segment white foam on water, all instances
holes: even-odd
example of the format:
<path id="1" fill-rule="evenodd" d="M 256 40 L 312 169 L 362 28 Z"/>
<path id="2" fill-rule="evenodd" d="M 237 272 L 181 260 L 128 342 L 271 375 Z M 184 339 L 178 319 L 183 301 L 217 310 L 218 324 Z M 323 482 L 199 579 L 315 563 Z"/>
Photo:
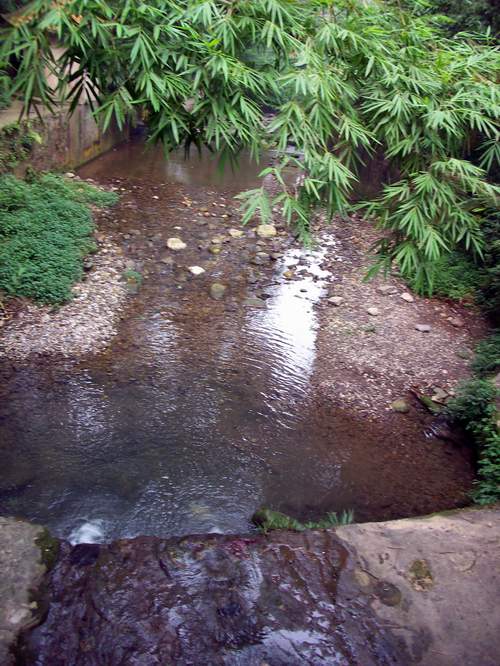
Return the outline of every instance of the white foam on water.
<path id="1" fill-rule="evenodd" d="M 72 545 L 83 543 L 102 543 L 104 540 L 105 534 L 103 521 L 99 519 L 84 522 L 79 526 L 74 528 L 69 536 L 69 540 Z"/>

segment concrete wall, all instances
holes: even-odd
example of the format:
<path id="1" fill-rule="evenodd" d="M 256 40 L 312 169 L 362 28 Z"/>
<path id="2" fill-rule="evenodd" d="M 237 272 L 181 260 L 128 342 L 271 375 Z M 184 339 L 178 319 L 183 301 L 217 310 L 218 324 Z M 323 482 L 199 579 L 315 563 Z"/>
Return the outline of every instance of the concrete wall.
<path id="1" fill-rule="evenodd" d="M 93 118 L 90 107 L 86 104 L 80 104 L 70 118 L 65 112 L 55 115 L 44 112 L 41 118 L 32 113 L 28 119 L 31 127 L 41 138 L 41 144 L 35 142 L 29 156 L 17 165 L 14 170 L 17 174 L 22 174 L 28 166 L 41 170 L 58 169 L 70 169 L 75 168 L 111 149 L 115 145 L 129 138 L 129 128 L 120 131 L 117 126 L 112 124 L 106 132 L 102 132 Z M 0 111 L 0 131 L 7 125 L 18 122 L 21 109 L 20 104 L 16 103 L 6 111 Z M 0 144 L 2 139 L 0 134 Z"/>

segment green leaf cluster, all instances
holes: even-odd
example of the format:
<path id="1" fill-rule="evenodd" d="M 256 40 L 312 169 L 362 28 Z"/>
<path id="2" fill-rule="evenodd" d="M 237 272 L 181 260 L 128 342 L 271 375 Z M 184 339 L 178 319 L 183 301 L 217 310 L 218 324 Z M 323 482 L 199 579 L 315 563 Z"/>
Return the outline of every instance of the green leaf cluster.
<path id="1" fill-rule="evenodd" d="M 256 511 L 251 520 L 261 531 L 266 532 L 273 530 L 284 530 L 303 531 L 309 529 L 325 529 L 350 524 L 354 522 L 354 515 L 353 510 L 343 511 L 339 514 L 332 512 L 327 513 L 325 517 L 317 521 L 310 521 L 303 523 L 281 512 L 264 507 Z"/>
<path id="2" fill-rule="evenodd" d="M 1 32 L 0 66 L 15 59 L 20 63 L 10 92 L 23 98 L 26 112 L 37 103 L 53 109 L 63 102 L 73 109 L 82 97 L 88 99 L 105 128 L 114 119 L 120 126 L 139 113 L 148 121 L 152 140 L 162 140 L 167 151 L 179 145 L 206 145 L 221 155 L 222 162 L 234 161 L 244 148 L 257 158 L 263 148 L 272 147 L 277 157 L 271 173 L 278 189 L 270 193 L 266 186 L 242 196 L 245 221 L 256 215 L 268 222 L 276 206 L 302 238 L 307 238 L 313 210 L 325 207 L 329 218 L 350 211 L 353 190 L 364 163 L 375 155 L 384 155 L 391 175 L 379 197 L 361 205 L 380 227 L 383 236 L 376 246 L 375 270 L 387 270 L 393 265 L 422 292 L 433 292 L 436 262 L 450 251 L 461 250 L 481 261 L 485 251 L 483 224 L 489 210 L 497 207 L 500 191 L 492 180 L 500 155 L 498 118 L 500 113 L 499 53 L 492 34 L 464 34 L 449 38 L 436 15 L 422 10 L 422 2 L 395 3 L 390 0 L 195 0 L 68 0 L 63 3 L 33 0 L 23 20 Z M 51 89 L 47 73 L 58 75 L 59 85 Z M 264 114 L 272 103 L 275 113 L 269 122 Z M 51 47 L 55 35 L 62 48 L 56 51 Z"/>
<path id="3" fill-rule="evenodd" d="M 88 204 L 108 205 L 116 201 L 116 195 L 102 192 L 86 184 L 67 180 L 49 173 L 29 184 L 10 176 L 0 177 L 0 289 L 8 295 L 30 298 L 43 303 L 60 304 L 72 297 L 71 287 L 83 276 L 83 257 L 96 248 L 91 235 L 94 228 Z"/>

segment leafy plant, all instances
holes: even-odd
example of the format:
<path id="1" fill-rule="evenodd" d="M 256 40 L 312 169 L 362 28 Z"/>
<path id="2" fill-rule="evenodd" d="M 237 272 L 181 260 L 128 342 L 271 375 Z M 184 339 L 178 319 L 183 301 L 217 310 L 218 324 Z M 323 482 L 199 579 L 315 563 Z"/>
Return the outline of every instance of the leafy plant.
<path id="1" fill-rule="evenodd" d="M 199 0 L 148 0 L 68 0 L 63 3 L 33 0 L 23 18 L 0 33 L 0 67 L 14 57 L 21 59 L 12 90 L 23 98 L 26 112 L 37 102 L 52 109 L 64 101 L 74 109 L 82 96 L 91 102 L 104 128 L 114 119 L 120 125 L 141 110 L 149 125 L 152 140 L 161 140 L 168 151 L 178 145 L 206 145 L 221 154 L 222 162 L 235 160 L 244 147 L 257 158 L 263 147 L 274 147 L 277 162 L 261 174 L 274 176 L 279 191 L 270 193 L 263 187 L 241 196 L 245 222 L 256 215 L 268 222 L 276 206 L 301 238 L 308 238 L 311 216 L 316 208 L 325 207 L 329 217 L 349 210 L 352 189 L 363 163 L 376 151 L 385 155 L 395 182 L 386 182 L 380 197 L 362 206 L 381 228 L 382 238 L 376 245 L 376 270 L 388 270 L 392 263 L 423 293 L 433 291 L 436 261 L 451 251 L 460 250 L 479 258 L 484 254 L 483 222 L 489 209 L 497 205 L 500 189 L 490 181 L 500 155 L 498 124 L 500 92 L 497 82 L 499 55 L 492 35 L 467 35 L 451 40 L 444 32 L 441 19 L 422 10 L 422 3 L 354 0 Z M 58 72 L 59 84 L 54 91 L 47 79 L 47 72 Z M 264 111 L 272 101 L 276 113 L 269 123 L 264 122 Z M 56 52 L 50 47 L 53 33 L 62 47 Z M 295 169 L 296 178 L 287 177 Z"/>
<path id="2" fill-rule="evenodd" d="M 494 374 L 500 370 L 500 330 L 494 332 L 477 345 L 474 359 L 472 363 L 472 368 L 475 373 L 481 377 L 483 377 Z"/>
<path id="3" fill-rule="evenodd" d="M 45 174 L 30 184 L 19 180 L 12 176 L 0 177 L 0 290 L 11 296 L 22 296 L 46 303 L 59 304 L 71 298 L 71 287 L 83 276 L 83 257 L 94 249 L 95 245 L 92 239 L 93 223 L 87 204 L 110 204 L 116 201 L 116 195 L 102 192 L 85 184 L 72 182 L 51 174 Z"/>
<path id="4" fill-rule="evenodd" d="M 344 511 L 339 515 L 335 512 L 331 512 L 327 513 L 326 517 L 317 521 L 311 521 L 303 523 L 283 513 L 263 507 L 256 512 L 251 520 L 264 532 L 281 529 L 284 530 L 303 531 L 309 529 L 325 529 L 338 526 L 350 524 L 354 522 L 354 514 L 352 510 Z"/>
<path id="5" fill-rule="evenodd" d="M 476 355 L 471 367 L 479 376 L 459 385 L 457 396 L 448 402 L 446 410 L 450 420 L 462 426 L 471 436 L 478 453 L 478 478 L 472 495 L 476 503 L 485 504 L 500 500 L 500 440 L 499 415 L 497 405 L 500 392 L 492 380 L 486 377 L 497 371 L 500 366 L 500 335 L 495 333 L 478 345 Z"/>
<path id="6" fill-rule="evenodd" d="M 4 71 L 0 70 L 0 110 L 7 108 L 10 105 L 11 101 L 10 89 L 11 85 L 10 79 Z"/>

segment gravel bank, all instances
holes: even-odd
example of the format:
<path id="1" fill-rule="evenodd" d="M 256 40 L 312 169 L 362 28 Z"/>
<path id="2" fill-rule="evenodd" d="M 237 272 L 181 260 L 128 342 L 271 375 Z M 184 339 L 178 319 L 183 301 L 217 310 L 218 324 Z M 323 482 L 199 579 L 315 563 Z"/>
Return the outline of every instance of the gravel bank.
<path id="1" fill-rule="evenodd" d="M 99 351 L 106 347 L 116 332 L 121 312 L 127 296 L 127 285 L 123 277 L 125 264 L 120 247 L 98 234 L 99 242 L 99 251 L 92 258 L 92 267 L 83 282 L 76 284 L 73 290 L 75 296 L 73 300 L 56 310 L 51 306 L 40 306 L 27 302 L 23 304 L 19 312 L 11 319 L 0 319 L 0 325 L 4 321 L 0 341 L 0 357 L 16 360 L 22 360 L 34 355 L 59 355 L 65 357 L 78 357 Z"/>

